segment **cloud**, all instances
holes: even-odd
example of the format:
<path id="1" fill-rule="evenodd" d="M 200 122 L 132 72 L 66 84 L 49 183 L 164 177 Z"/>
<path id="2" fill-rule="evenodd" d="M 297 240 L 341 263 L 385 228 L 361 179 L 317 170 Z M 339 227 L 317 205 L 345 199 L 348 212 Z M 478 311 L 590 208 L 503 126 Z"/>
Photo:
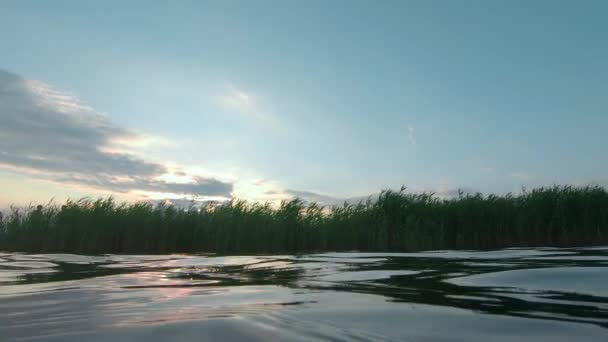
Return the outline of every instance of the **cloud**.
<path id="1" fill-rule="evenodd" d="M 227 106 L 242 112 L 248 112 L 253 111 L 257 108 L 256 99 L 253 95 L 249 94 L 244 91 L 233 86 L 228 86 L 225 93 L 220 96 L 220 99 L 223 104 Z"/>
<path id="2" fill-rule="evenodd" d="M 408 137 L 410 144 L 415 145 L 416 145 L 415 132 L 415 130 L 413 126 L 412 125 L 408 125 Z"/>
<path id="3" fill-rule="evenodd" d="M 277 124 L 275 116 L 273 116 L 266 106 L 262 104 L 260 98 L 251 93 L 241 89 L 233 85 L 228 85 L 218 97 L 217 95 L 217 100 L 221 106 L 229 110 L 237 112 L 246 116 L 265 123 L 275 125 Z"/>
<path id="4" fill-rule="evenodd" d="M 460 197 L 461 194 L 466 196 L 467 195 L 474 195 L 481 192 L 479 190 L 472 188 L 467 187 L 455 188 L 446 188 L 438 187 L 436 191 L 432 191 L 438 198 L 445 199 L 454 199 Z"/>
<path id="5" fill-rule="evenodd" d="M 178 199 L 167 198 L 165 199 L 154 200 L 146 201 L 153 205 L 160 205 L 158 204 L 171 205 L 183 209 L 200 209 L 212 207 L 220 205 L 226 203 L 225 201 L 209 199 L 209 200 L 196 201 L 188 199 L 182 199 L 178 198 Z"/>
<path id="6" fill-rule="evenodd" d="M 193 196 L 230 196 L 234 184 L 193 174 L 187 182 L 168 182 L 162 180 L 162 176 L 170 172 L 165 164 L 137 157 L 132 151 L 144 145 L 156 143 L 161 139 L 137 133 L 114 124 L 101 114 L 72 95 L 60 92 L 41 82 L 29 80 L 0 69 L 0 168 L 21 172 L 38 179 L 121 193 L 143 191 L 178 194 Z"/>
<path id="7" fill-rule="evenodd" d="M 307 191 L 302 191 L 287 189 L 284 193 L 290 196 L 299 198 L 307 202 L 315 202 L 322 205 L 341 205 L 345 203 L 352 204 L 357 204 L 366 202 L 369 198 L 372 201 L 376 201 L 380 193 L 373 193 L 366 196 L 342 197 L 336 197 L 328 195 Z M 473 195 L 480 192 L 476 189 L 465 187 L 456 188 L 443 185 L 427 189 L 406 189 L 406 192 L 413 193 L 432 192 L 437 198 L 444 199 L 452 199 L 457 198 L 461 195 Z"/>
<path id="8" fill-rule="evenodd" d="M 321 205 L 341 205 L 345 203 L 353 204 L 357 204 L 361 202 L 365 202 L 369 198 L 375 199 L 378 196 L 376 195 L 349 197 L 336 197 L 332 196 L 309 191 L 303 191 L 288 189 L 283 192 L 291 197 L 296 197 L 301 199 L 307 202 L 315 202 Z"/>

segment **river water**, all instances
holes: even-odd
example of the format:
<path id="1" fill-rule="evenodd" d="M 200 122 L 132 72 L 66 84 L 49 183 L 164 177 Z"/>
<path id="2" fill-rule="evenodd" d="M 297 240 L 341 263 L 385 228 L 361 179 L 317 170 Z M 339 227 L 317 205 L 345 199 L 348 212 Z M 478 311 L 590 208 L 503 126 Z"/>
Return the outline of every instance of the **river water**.
<path id="1" fill-rule="evenodd" d="M 64 341 L 336 341 L 608 341 L 608 247 L 573 249 L 510 249 L 495 251 L 443 251 L 416 253 L 335 253 L 300 255 L 238 256 L 173 255 L 97 255 L 0 253 L 0 341 L 27 340 Z"/>

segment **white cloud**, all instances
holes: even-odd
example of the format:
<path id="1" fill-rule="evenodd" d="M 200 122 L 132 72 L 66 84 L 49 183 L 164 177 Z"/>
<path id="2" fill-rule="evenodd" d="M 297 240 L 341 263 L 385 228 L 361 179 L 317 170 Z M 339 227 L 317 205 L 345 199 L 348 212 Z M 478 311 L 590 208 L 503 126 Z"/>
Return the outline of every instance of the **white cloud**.
<path id="1" fill-rule="evenodd" d="M 234 86 L 228 86 L 224 94 L 220 95 L 220 101 L 226 106 L 238 110 L 238 111 L 248 113 L 256 110 L 256 98 L 252 94 L 248 94 L 244 91 Z"/>
<path id="2" fill-rule="evenodd" d="M 416 145 L 415 130 L 413 126 L 412 125 L 408 125 L 408 138 L 411 145 Z"/>
<path id="3" fill-rule="evenodd" d="M 233 85 L 228 85 L 223 90 L 221 94 L 217 96 L 217 100 L 222 107 L 239 113 L 255 120 L 269 124 L 276 124 L 276 120 L 267 107 L 263 105 L 261 99 L 257 96 L 250 92 L 248 92 Z"/>
<path id="4" fill-rule="evenodd" d="M 138 157 L 137 150 L 150 145 L 168 143 L 165 139 L 137 133 L 114 124 L 101 114 L 72 95 L 63 93 L 39 81 L 26 80 L 17 75 L 0 70 L 0 143 L 0 168 L 28 175 L 32 178 L 91 189 L 121 193 L 142 192 L 174 194 L 188 196 L 211 196 L 230 197 L 233 189 L 233 183 L 195 174 L 188 174 L 179 182 L 161 178 L 171 171 L 167 164 Z"/>
<path id="5" fill-rule="evenodd" d="M 317 203 L 321 205 L 341 205 L 345 203 L 352 204 L 356 204 L 367 201 L 369 199 L 375 200 L 377 198 L 377 194 L 366 196 L 345 197 L 341 197 L 324 194 L 308 191 L 302 191 L 289 189 L 284 192 L 292 198 L 296 197 L 301 199 L 307 202 L 313 202 Z"/>

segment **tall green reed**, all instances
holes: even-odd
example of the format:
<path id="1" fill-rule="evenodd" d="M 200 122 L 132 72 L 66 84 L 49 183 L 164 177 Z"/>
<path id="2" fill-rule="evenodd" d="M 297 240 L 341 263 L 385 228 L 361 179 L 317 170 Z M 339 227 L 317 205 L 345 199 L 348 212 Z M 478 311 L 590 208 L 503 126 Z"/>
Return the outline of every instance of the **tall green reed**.
<path id="1" fill-rule="evenodd" d="M 570 186 L 554 186 L 504 195 L 461 194 L 457 198 L 443 199 L 431 193 L 407 193 L 404 187 L 398 191 L 384 190 L 377 198 L 358 203 L 326 207 L 296 199 L 281 202 L 278 206 L 234 200 L 216 207 L 183 209 L 164 204 L 136 203 L 116 203 L 112 198 L 69 200 L 63 204 L 49 203 L 43 206 L 13 207 L 0 221 L 0 249 L 29 252 L 117 253 L 213 252 L 220 253 L 292 253 L 333 250 L 388 251 L 409 251 L 435 249 L 487 249 L 522 246 L 574 246 L 608 244 L 608 192 L 601 186 L 574 187 Z"/>

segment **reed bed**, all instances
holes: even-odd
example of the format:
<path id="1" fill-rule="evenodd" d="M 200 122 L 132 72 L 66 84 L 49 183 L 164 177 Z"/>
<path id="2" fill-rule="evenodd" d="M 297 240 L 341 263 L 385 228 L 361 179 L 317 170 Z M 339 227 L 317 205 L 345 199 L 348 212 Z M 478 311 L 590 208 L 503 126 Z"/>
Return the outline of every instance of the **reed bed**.
<path id="1" fill-rule="evenodd" d="M 87 254 L 110 253 L 135 253 L 210 252 L 226 254 L 265 253 L 298 253 L 316 251 L 412 251 L 436 249 L 488 249 L 531 246 L 580 246 L 608 244 L 608 193 L 603 186 L 554 186 L 504 195 L 462 194 L 454 199 L 441 199 L 431 193 L 407 193 L 403 187 L 400 191 L 385 190 L 376 198 L 360 203 L 326 207 L 296 199 L 284 201 L 278 206 L 234 200 L 215 207 L 181 209 L 167 204 L 131 203 L 116 203 L 112 198 L 71 200 L 62 205 L 50 204 L 43 206 L 11 209 L 0 221 L 0 250 L 29 252 L 63 252 Z"/>

